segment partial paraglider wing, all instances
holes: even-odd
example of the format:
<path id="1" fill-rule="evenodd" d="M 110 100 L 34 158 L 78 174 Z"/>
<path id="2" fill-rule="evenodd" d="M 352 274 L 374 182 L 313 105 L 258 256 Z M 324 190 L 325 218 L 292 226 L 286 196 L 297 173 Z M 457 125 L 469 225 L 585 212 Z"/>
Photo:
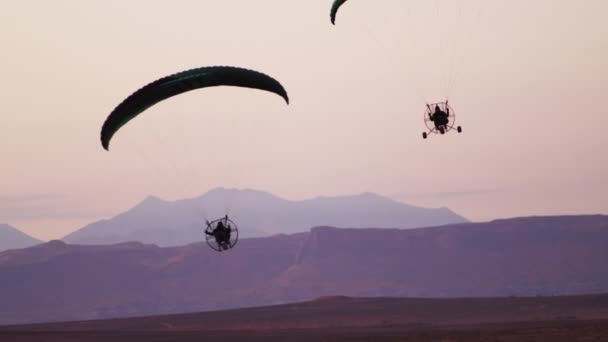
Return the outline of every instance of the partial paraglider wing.
<path id="1" fill-rule="evenodd" d="M 259 89 L 275 93 L 280 96 L 289 104 L 289 100 L 286 90 L 278 81 L 269 76 L 259 72 L 242 68 L 223 66 L 215 66 L 211 67 L 203 67 L 180 72 L 157 80 L 143 87 L 131 95 L 116 107 L 104 122 L 101 133 L 101 142 L 104 149 L 108 150 L 110 141 L 114 134 L 123 126 L 138 115 L 157 103 L 174 96 L 196 89 L 215 86 L 234 86 Z"/>
<path id="2" fill-rule="evenodd" d="M 330 15 L 331 21 L 335 26 L 335 20 L 338 9 L 348 0 L 335 0 L 332 5 Z"/>

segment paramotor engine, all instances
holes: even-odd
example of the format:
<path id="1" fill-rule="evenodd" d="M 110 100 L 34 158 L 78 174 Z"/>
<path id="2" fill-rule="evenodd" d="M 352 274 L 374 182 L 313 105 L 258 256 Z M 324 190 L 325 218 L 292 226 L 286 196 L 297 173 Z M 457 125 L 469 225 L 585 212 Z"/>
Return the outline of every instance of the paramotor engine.
<path id="1" fill-rule="evenodd" d="M 456 119 L 455 112 L 451 106 L 446 101 L 436 103 L 428 104 L 424 114 L 424 121 L 428 131 L 422 133 L 423 138 L 426 139 L 429 134 L 444 134 L 454 129 L 459 133 L 463 132 L 461 126 L 455 126 L 455 121 Z"/>
<path id="2" fill-rule="evenodd" d="M 213 249 L 219 252 L 233 248 L 238 241 L 238 228 L 236 224 L 226 216 L 225 217 L 211 221 L 207 221 L 206 224 L 205 235 L 207 244 Z"/>

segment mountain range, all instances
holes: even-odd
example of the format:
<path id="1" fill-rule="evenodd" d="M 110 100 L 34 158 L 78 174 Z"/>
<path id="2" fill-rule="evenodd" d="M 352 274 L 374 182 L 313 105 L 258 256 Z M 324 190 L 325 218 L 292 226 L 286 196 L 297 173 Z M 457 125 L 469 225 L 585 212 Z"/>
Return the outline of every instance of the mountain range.
<path id="1" fill-rule="evenodd" d="M 363 228 L 373 227 L 398 228 L 416 228 L 466 222 L 467 220 L 446 208 L 431 209 L 411 206 L 371 193 L 364 193 L 359 195 L 335 197 L 321 197 L 298 201 L 285 200 L 263 191 L 216 188 L 197 198 L 174 201 L 167 201 L 151 196 L 129 210 L 110 219 L 92 223 L 64 237 L 65 242 L 79 244 L 111 244 L 132 241 L 155 244 L 161 246 L 175 246 L 202 241 L 206 220 L 211 220 L 229 214 L 231 219 L 238 224 L 240 237 L 259 237 L 277 234 L 289 234 L 308 231 L 311 227 L 323 225 L 338 227 Z"/>
<path id="2" fill-rule="evenodd" d="M 328 227 L 317 227 L 308 232 L 244 239 L 231 251 L 217 253 L 202 243 L 166 248 L 140 243 L 125 243 L 108 246 L 70 245 L 58 240 L 28 248 L 0 252 L 0 324 L 94 319 L 191 312 L 287 303 L 325 296 L 341 295 L 357 297 L 468 297 L 566 295 L 608 292 L 608 216 L 556 216 L 508 219 L 482 223 L 466 223 L 419 229 L 343 229 Z"/>

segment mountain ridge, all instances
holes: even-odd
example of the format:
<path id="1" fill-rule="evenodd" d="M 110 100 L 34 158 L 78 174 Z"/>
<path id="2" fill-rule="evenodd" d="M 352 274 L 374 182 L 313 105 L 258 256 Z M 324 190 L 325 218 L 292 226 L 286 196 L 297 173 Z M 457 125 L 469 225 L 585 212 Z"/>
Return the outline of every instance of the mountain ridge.
<path id="1" fill-rule="evenodd" d="M 217 253 L 201 242 L 178 247 L 161 247 L 139 243 L 123 243 L 109 246 L 71 245 L 56 241 L 29 248 L 0 253 L 0 301 L 6 310 L 0 310 L 0 324 L 79 319 L 96 319 L 190 312 L 279 304 L 308 300 L 324 296 L 373 297 L 480 297 L 590 294 L 608 292 L 608 269 L 604 266 L 608 256 L 608 216 L 582 216 L 518 218 L 480 223 L 466 223 L 416 229 L 351 228 L 315 227 L 308 232 L 244 239 L 231 251 Z"/>
<path id="2" fill-rule="evenodd" d="M 249 189 L 235 189 L 215 188 L 200 196 L 173 201 L 166 201 L 155 196 L 149 196 L 128 210 L 111 218 L 91 223 L 63 237 L 66 242 L 90 244 L 109 244 L 127 241 L 137 241 L 157 244 L 161 246 L 175 246 L 200 241 L 205 221 L 229 214 L 238 225 L 241 237 L 257 237 L 283 233 L 298 233 L 318 225 L 329 225 L 341 227 L 381 227 L 414 228 L 469 221 L 446 208 L 422 208 L 409 205 L 371 193 L 345 196 L 319 196 L 311 199 L 297 200 L 286 200 L 264 191 Z"/>

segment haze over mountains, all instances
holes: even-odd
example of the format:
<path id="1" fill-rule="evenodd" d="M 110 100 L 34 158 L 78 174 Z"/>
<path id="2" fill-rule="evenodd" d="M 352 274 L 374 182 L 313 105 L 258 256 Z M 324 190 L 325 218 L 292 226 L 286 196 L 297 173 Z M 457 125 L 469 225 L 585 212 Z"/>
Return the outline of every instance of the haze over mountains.
<path id="1" fill-rule="evenodd" d="M 43 242 L 28 235 L 9 225 L 5 224 L 0 224 L 0 251 L 9 249 L 29 247 Z"/>
<path id="2" fill-rule="evenodd" d="M 110 246 L 69 245 L 56 241 L 25 249 L 0 252 L 0 324 L 152 315 L 276 304 L 313 299 L 321 296 L 342 295 L 357 297 L 441 297 L 524 296 L 599 293 L 608 292 L 608 216 L 569 216 L 520 218 L 481 223 L 468 223 L 421 229 L 340 229 L 328 227 L 313 228 L 310 232 L 242 240 L 233 251 L 218 253 L 201 243 L 165 248 L 137 243 L 127 243 Z"/>
<path id="3" fill-rule="evenodd" d="M 201 241 L 205 221 L 221 217 L 228 213 L 238 225 L 241 237 L 258 237 L 279 234 L 287 234 L 308 231 L 311 227 L 323 225 L 339 227 L 362 228 L 373 227 L 396 228 L 415 228 L 467 222 L 467 220 L 446 208 L 432 209 L 407 205 L 388 198 L 369 193 L 351 196 L 331 197 L 320 197 L 299 201 L 286 200 L 263 191 L 216 188 L 197 198 L 175 201 L 165 201 L 156 197 L 149 197 L 133 208 L 108 220 L 99 221 L 88 225 L 64 237 L 63 240 L 69 243 L 86 244 L 110 244 L 131 241 L 155 244 L 161 246 L 177 246 Z"/>

